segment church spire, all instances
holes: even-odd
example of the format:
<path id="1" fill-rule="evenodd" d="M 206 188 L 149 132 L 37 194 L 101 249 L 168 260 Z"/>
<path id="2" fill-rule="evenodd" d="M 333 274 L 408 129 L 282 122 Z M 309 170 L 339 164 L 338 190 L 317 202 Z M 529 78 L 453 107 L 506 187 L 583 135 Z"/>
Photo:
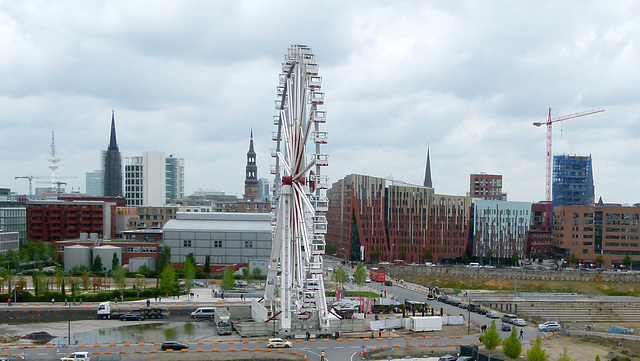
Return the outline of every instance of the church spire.
<path id="1" fill-rule="evenodd" d="M 259 200 L 259 189 L 257 175 L 256 153 L 254 149 L 253 136 L 253 131 L 251 127 L 251 132 L 249 149 L 247 153 L 246 175 L 245 182 L 245 189 L 244 200 Z"/>
<path id="2" fill-rule="evenodd" d="M 113 149 L 118 150 L 117 139 L 116 141 L 116 136 L 115 119 L 114 110 L 112 110 L 111 130 L 110 137 L 110 142 L 108 148 L 109 149 Z"/>
<path id="3" fill-rule="evenodd" d="M 426 165 L 424 183 L 424 187 L 433 188 L 431 173 L 429 148 L 428 148 Z"/>

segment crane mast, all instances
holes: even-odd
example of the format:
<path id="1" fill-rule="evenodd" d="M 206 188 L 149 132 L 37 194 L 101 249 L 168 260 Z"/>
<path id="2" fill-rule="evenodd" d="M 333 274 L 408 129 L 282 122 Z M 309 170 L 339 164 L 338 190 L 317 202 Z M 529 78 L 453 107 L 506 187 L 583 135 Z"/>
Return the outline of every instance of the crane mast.
<path id="1" fill-rule="evenodd" d="M 548 119 L 544 122 L 534 122 L 533 125 L 539 127 L 543 125 L 547 125 L 546 154 L 546 209 L 545 224 L 547 231 L 551 231 L 551 217 L 552 207 L 551 203 L 552 199 L 552 125 L 553 123 L 603 112 L 604 112 L 604 108 L 600 108 L 552 118 L 551 115 L 552 108 L 548 108 Z"/>

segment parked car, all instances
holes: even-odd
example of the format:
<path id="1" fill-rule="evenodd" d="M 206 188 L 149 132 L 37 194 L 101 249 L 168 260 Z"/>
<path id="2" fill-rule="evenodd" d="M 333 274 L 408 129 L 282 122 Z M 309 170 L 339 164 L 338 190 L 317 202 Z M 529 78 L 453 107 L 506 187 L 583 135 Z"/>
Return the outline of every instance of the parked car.
<path id="1" fill-rule="evenodd" d="M 394 283 L 390 280 L 385 280 L 384 285 L 387 286 L 392 286 L 393 284 Z"/>
<path id="2" fill-rule="evenodd" d="M 489 311 L 486 309 L 481 307 L 476 310 L 477 313 L 481 315 L 486 315 Z"/>
<path id="3" fill-rule="evenodd" d="M 136 315 L 137 314 L 124 314 L 120 316 L 120 319 L 123 321 L 140 321 L 144 320 L 144 317 Z"/>
<path id="4" fill-rule="evenodd" d="M 467 309 L 469 308 L 469 304 L 465 302 L 462 302 L 457 306 L 463 309 Z"/>
<path id="5" fill-rule="evenodd" d="M 188 349 L 188 345 L 175 341 L 166 341 L 161 344 L 161 350 L 165 350 L 169 349 L 176 350 Z"/>
<path id="6" fill-rule="evenodd" d="M 507 332 L 511 331 L 512 329 L 511 325 L 507 323 L 502 323 L 501 330 Z"/>
<path id="7" fill-rule="evenodd" d="M 517 326 L 522 326 L 520 327 L 526 326 L 526 321 L 524 319 L 518 318 L 514 320 L 513 319 L 513 324 Z"/>
<path id="8" fill-rule="evenodd" d="M 446 356 L 442 356 L 437 360 L 440 361 L 456 361 L 456 357 L 454 356 L 448 355 L 444 355 Z"/>
<path id="9" fill-rule="evenodd" d="M 444 295 L 440 295 L 439 297 L 438 295 L 437 301 L 445 303 L 447 303 L 448 297 L 449 296 Z"/>
<path id="10" fill-rule="evenodd" d="M 506 314 L 502 316 L 502 322 L 511 323 L 512 323 L 518 318 L 516 315 L 512 314 Z"/>
<path id="11" fill-rule="evenodd" d="M 549 321 L 542 324 L 538 325 L 538 330 L 542 332 L 553 332 L 560 331 L 561 327 L 559 323 L 554 321 Z"/>
<path id="12" fill-rule="evenodd" d="M 456 359 L 458 360 L 455 361 L 473 361 L 473 357 L 471 356 L 462 356 Z"/>
<path id="13" fill-rule="evenodd" d="M 292 344 L 290 341 L 284 340 L 281 338 L 273 338 L 268 340 L 267 345 L 268 348 L 288 348 L 292 346 Z"/>
<path id="14" fill-rule="evenodd" d="M 371 283 L 371 279 L 367 277 L 365 280 L 365 283 Z"/>
<path id="15" fill-rule="evenodd" d="M 383 266 L 384 265 L 390 265 L 390 263 L 386 261 L 381 261 L 383 262 L 379 262 L 379 265 Z"/>
<path id="16" fill-rule="evenodd" d="M 60 361 L 90 361 L 90 353 L 88 352 L 75 352 L 70 354 L 69 354 L 61 358 Z"/>
<path id="17" fill-rule="evenodd" d="M 487 317 L 490 318 L 495 318 L 495 319 L 499 318 L 499 315 L 497 311 L 488 311 L 486 314 Z"/>

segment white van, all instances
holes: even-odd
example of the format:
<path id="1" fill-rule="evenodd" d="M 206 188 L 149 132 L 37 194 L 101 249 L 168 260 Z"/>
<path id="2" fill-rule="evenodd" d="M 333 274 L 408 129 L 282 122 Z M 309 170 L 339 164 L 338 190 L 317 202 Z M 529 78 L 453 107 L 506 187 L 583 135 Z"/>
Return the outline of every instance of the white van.
<path id="1" fill-rule="evenodd" d="M 192 318 L 211 318 L 214 316 L 215 312 L 215 307 L 202 307 L 204 308 L 199 308 L 190 314 Z"/>
<path id="2" fill-rule="evenodd" d="M 471 268 L 479 268 L 481 267 L 479 263 L 478 263 L 473 262 L 469 264 L 468 267 Z"/>

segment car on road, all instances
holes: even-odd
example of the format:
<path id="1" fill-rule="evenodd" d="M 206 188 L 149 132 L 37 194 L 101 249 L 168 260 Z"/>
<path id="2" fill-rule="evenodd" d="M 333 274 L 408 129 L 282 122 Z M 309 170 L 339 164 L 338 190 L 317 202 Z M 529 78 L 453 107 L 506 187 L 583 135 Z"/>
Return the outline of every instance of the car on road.
<path id="1" fill-rule="evenodd" d="M 371 279 L 367 277 L 365 280 L 365 283 L 371 283 Z"/>
<path id="2" fill-rule="evenodd" d="M 445 303 L 447 303 L 448 298 L 449 297 L 445 295 L 441 295 L 437 297 L 437 301 Z"/>
<path id="3" fill-rule="evenodd" d="M 522 326 L 520 327 L 526 326 L 526 321 L 524 319 L 518 318 L 514 320 L 513 319 L 513 324 L 517 326 Z"/>
<path id="4" fill-rule="evenodd" d="M 490 318 L 495 318 L 495 319 L 499 318 L 499 315 L 497 311 L 488 311 L 486 314 L 487 317 Z"/>
<path id="5" fill-rule="evenodd" d="M 188 345 L 175 341 L 166 341 L 161 344 L 161 349 L 164 350 L 170 349 L 173 350 L 177 350 L 188 349 Z"/>
<path id="6" fill-rule="evenodd" d="M 457 306 L 463 309 L 467 309 L 469 308 L 469 304 L 465 302 L 463 302 L 461 303 Z"/>
<path id="7" fill-rule="evenodd" d="M 394 283 L 390 280 L 385 280 L 384 285 L 387 286 L 392 286 L 393 284 Z"/>
<path id="8" fill-rule="evenodd" d="M 473 361 L 473 357 L 471 356 L 461 356 L 455 361 Z"/>
<path id="9" fill-rule="evenodd" d="M 451 355 L 444 355 L 439 358 L 438 361 L 456 361 L 456 357 Z"/>
<path id="10" fill-rule="evenodd" d="M 511 331 L 512 329 L 511 325 L 507 323 L 502 323 L 501 330 L 507 332 Z"/>
<path id="11" fill-rule="evenodd" d="M 120 316 L 120 320 L 125 321 L 140 321 L 144 320 L 144 317 L 136 315 L 137 314 L 124 314 Z"/>
<path id="12" fill-rule="evenodd" d="M 560 331 L 561 327 L 559 323 L 554 321 L 548 321 L 544 323 L 539 325 L 538 326 L 538 330 L 542 332 L 553 332 Z"/>
<path id="13" fill-rule="evenodd" d="M 386 261 L 381 261 L 383 262 L 379 262 L 379 265 L 383 266 L 384 265 L 390 265 L 390 263 Z"/>
<path id="14" fill-rule="evenodd" d="M 501 317 L 502 322 L 510 323 L 512 323 L 518 318 L 516 315 L 512 314 L 506 314 Z"/>
<path id="15" fill-rule="evenodd" d="M 75 352 L 67 355 L 61 358 L 60 361 L 90 361 L 90 356 L 89 352 Z"/>
<path id="16" fill-rule="evenodd" d="M 268 348 L 289 348 L 293 345 L 292 344 L 291 342 L 287 340 L 283 340 L 282 338 L 273 338 L 268 340 L 267 345 Z"/>

